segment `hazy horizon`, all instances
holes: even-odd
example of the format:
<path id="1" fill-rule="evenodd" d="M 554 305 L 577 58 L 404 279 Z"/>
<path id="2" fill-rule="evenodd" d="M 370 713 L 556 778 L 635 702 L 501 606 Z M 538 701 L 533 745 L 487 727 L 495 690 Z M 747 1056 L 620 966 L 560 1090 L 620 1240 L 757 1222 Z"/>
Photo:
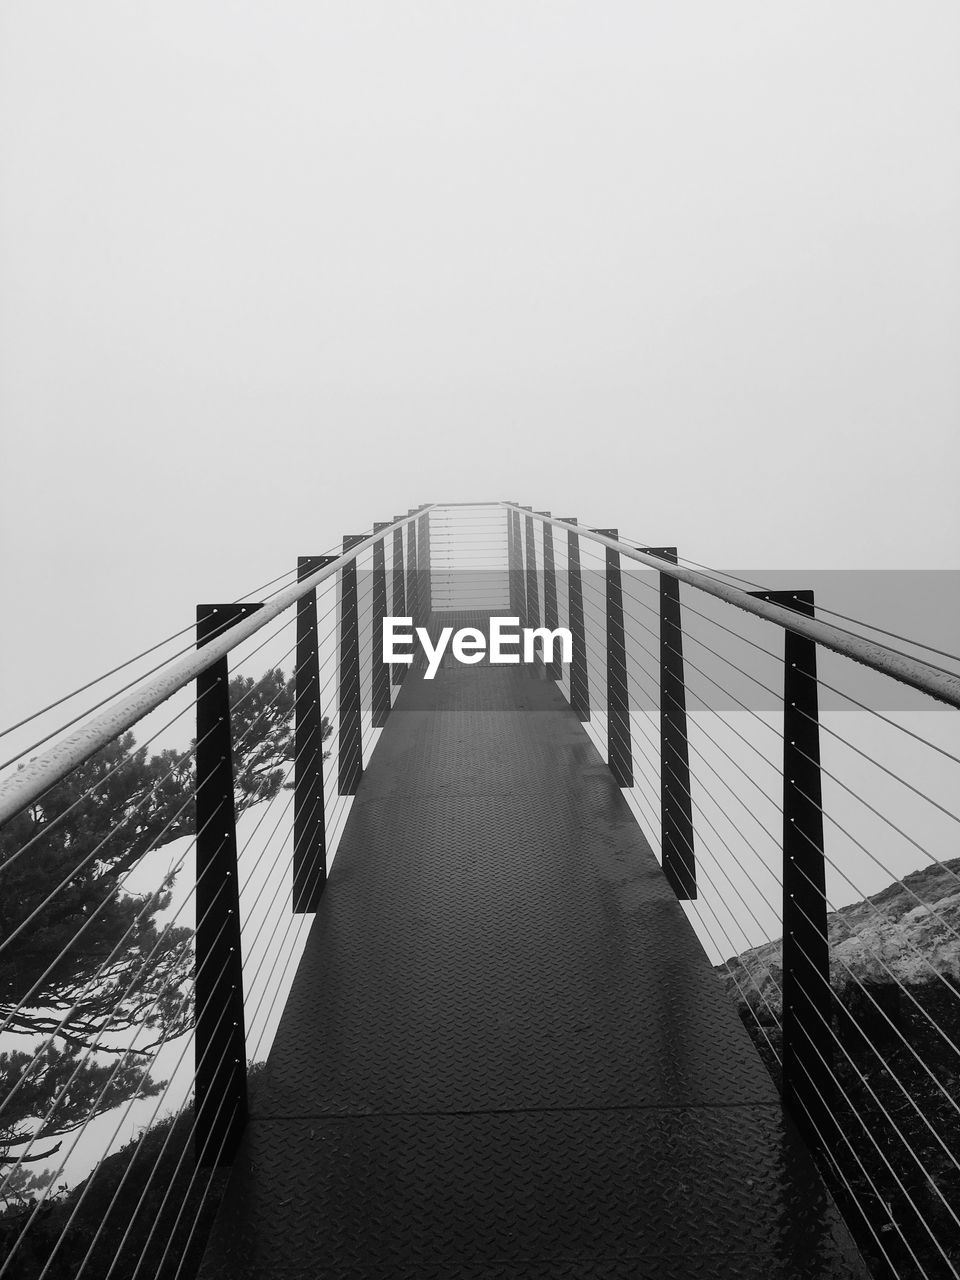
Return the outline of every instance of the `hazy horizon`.
<path id="1" fill-rule="evenodd" d="M 957 568 L 960 271 L 959 10 L 943 0 L 900 7 L 866 3 L 626 5 L 495 0 L 483 6 L 278 3 L 270 6 L 175 0 L 161 8 L 58 0 L 44 6 L 0 6 L 0 395 L 4 595 L 14 604 L 0 638 L 1 702 L 13 717 L 190 621 L 198 599 L 231 599 L 354 530 L 423 502 L 511 498 L 635 535 L 720 568 Z"/>

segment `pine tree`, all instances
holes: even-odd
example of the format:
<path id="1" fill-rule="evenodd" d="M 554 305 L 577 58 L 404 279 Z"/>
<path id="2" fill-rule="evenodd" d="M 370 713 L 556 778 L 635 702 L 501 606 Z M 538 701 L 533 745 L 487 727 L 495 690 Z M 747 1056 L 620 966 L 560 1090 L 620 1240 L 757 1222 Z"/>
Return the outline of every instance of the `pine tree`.
<path id="1" fill-rule="evenodd" d="M 32 1143 L 24 1163 L 49 1159 L 66 1134 L 133 1097 L 154 1097 L 164 1085 L 144 1074 L 159 1043 L 177 1038 L 192 1027 L 192 928 L 166 925 L 160 917 L 170 903 L 173 874 L 160 875 L 156 891 L 136 896 L 124 890 L 123 879 L 143 858 L 162 859 L 162 846 L 195 830 L 193 758 L 170 750 L 149 757 L 129 733 L 110 743 L 0 830 L 0 938 L 22 930 L 0 954 L 0 1028 L 24 1038 L 25 1048 L 0 1053 L 0 1101 L 16 1088 L 12 1100 L 0 1107 L 0 1172 Z M 258 681 L 237 675 L 230 682 L 237 811 L 275 796 L 293 759 L 294 684 L 277 668 Z M 37 1057 L 37 1048 L 52 1035 L 54 1041 Z M 135 1051 L 122 1056 L 136 1035 Z M 332 731 L 324 719 L 323 738 Z"/>

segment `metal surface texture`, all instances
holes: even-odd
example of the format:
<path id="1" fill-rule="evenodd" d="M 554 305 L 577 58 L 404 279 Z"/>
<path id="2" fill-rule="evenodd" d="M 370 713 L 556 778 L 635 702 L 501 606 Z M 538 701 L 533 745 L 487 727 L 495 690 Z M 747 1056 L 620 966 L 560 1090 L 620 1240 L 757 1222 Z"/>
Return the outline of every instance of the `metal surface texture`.
<path id="1" fill-rule="evenodd" d="M 789 631 L 805 636 L 821 645 L 904 683 L 939 700 L 960 709 L 960 677 L 917 659 L 898 653 L 886 646 L 852 634 L 823 621 L 755 597 L 754 593 L 746 592 L 699 572 L 676 565 L 666 566 L 651 555 L 594 531 L 582 529 L 582 535 L 647 567 L 656 569 L 676 579 Z M 565 527 L 567 523 L 560 519 L 537 516 L 542 521 Z M 502 502 L 503 508 L 514 509 L 514 504 Z M 529 508 L 515 507 L 525 514 Z"/>
<path id="2" fill-rule="evenodd" d="M 354 1116 L 347 1119 L 252 1119 L 231 1195 L 245 1206 L 229 1233 L 221 1227 L 207 1255 L 202 1279 L 262 1277 L 272 1280 L 364 1280 L 538 1277 L 544 1280 L 597 1277 L 692 1280 L 723 1277 L 727 1280 L 865 1280 L 862 1265 L 778 1107 L 733 1107 L 711 1110 L 677 1108 L 429 1115 Z"/>
<path id="3" fill-rule="evenodd" d="M 556 685 L 535 668 L 444 665 L 429 683 L 411 668 L 359 788 L 267 1064 L 251 1101 L 251 1120 L 207 1248 L 202 1280 L 465 1278 L 712 1277 L 782 1280 L 866 1275 L 795 1129 L 615 781 Z M 431 624 L 486 626 L 475 613 L 449 613 Z"/>
<path id="4" fill-rule="evenodd" d="M 307 579 L 280 590 L 252 616 L 244 619 L 209 643 L 203 650 L 171 661 L 160 675 L 139 685 L 130 693 L 88 721 L 45 752 L 29 760 L 9 778 L 0 783 L 0 826 L 109 742 L 137 723 L 174 694 L 195 680 L 200 673 L 269 623 L 375 543 L 376 534 L 363 539 L 348 555 L 339 557 Z M 396 518 L 395 525 L 410 526 L 417 518 L 416 514 Z"/>

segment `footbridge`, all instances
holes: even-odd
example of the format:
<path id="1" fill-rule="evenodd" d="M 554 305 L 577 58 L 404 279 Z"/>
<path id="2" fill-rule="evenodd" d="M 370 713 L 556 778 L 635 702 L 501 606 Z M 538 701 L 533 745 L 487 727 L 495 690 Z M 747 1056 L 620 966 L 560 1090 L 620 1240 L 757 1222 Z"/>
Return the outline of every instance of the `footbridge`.
<path id="1" fill-rule="evenodd" d="M 13 975 L 2 1048 L 15 1052 L 16 1015 L 63 997 L 7 1073 L 0 1175 L 8 1183 L 0 1276 L 332 1278 L 791 1278 L 959 1275 L 956 975 L 908 937 L 926 984 L 909 983 L 883 929 L 883 893 L 862 945 L 877 962 L 865 969 L 838 930 L 835 897 L 872 903 L 830 831 L 831 785 L 866 796 L 866 783 L 832 772 L 825 701 L 842 697 L 944 768 L 960 764 L 941 735 L 905 728 L 876 691 L 892 683 L 954 721 L 960 683 L 950 655 L 820 606 L 811 589 L 765 585 L 700 567 L 663 548 L 509 502 L 417 507 L 298 565 L 251 599 L 197 606 L 196 631 L 173 657 L 139 656 L 127 688 L 17 755 L 0 792 L 9 885 L 3 946 L 28 957 Z M 180 698 L 196 738 L 161 757 L 149 789 L 114 790 L 114 828 L 97 844 L 69 826 L 91 792 L 113 786 L 151 733 L 163 734 Z M 953 891 L 931 901 L 927 881 L 893 867 L 881 883 L 902 890 L 940 939 L 960 938 Z M 92 878 L 106 914 L 126 911 L 107 957 L 85 905 L 74 941 L 58 923 L 57 905 Z M 955 824 L 955 811 L 883 760 L 873 729 L 846 743 L 878 772 L 880 796 L 897 784 Z M 491 653 L 491 619 L 540 633 L 526 662 L 522 642 Z M 53 1186 L 23 1183 L 36 1144 L 56 1147 Z M 418 640 L 383 657 L 384 619 L 401 619 Z M 171 804 L 144 818 L 173 777 L 186 782 L 186 819 Z M 924 849 L 914 862 L 960 884 L 949 857 Z M 181 861 L 136 881 L 164 847 Z M 568 655 L 541 633 L 569 632 Z M 59 1180 L 73 1151 L 74 1185 Z"/>

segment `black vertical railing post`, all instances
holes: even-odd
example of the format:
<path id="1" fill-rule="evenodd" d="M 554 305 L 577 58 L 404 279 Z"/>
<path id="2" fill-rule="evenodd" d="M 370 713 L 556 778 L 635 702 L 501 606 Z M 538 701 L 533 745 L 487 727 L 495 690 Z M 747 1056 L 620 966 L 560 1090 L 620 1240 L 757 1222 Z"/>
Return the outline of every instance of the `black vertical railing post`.
<path id="1" fill-rule="evenodd" d="M 227 657 L 222 657 L 197 677 L 196 812 L 195 1054 L 195 1157 L 199 1167 L 210 1168 L 231 1163 L 247 1117 L 247 1079 L 233 758 Z M 201 647 L 263 606 L 256 604 L 204 604 L 197 606 L 197 647 Z"/>
<path id="2" fill-rule="evenodd" d="M 521 561 L 514 530 L 514 512 L 508 509 L 506 513 L 507 531 L 508 593 L 510 614 L 519 618 L 521 611 L 518 580 L 521 569 Z"/>
<path id="3" fill-rule="evenodd" d="M 784 651 L 783 828 L 782 1057 L 783 1098 L 811 1144 L 819 1144 L 831 1124 L 833 998 L 831 993 L 824 850 L 816 646 L 815 642 L 786 629 Z M 815 617 L 813 591 L 750 592 L 759 598 Z"/>
<path id="4" fill-rule="evenodd" d="M 559 625 L 556 575 L 552 525 L 543 522 L 542 527 L 543 549 L 543 568 L 544 628 L 553 632 Z M 562 664 L 557 656 L 552 661 L 545 664 L 546 676 L 552 680 L 559 680 L 562 674 Z M 537 512 L 537 514 L 550 517 L 550 511 Z M 559 652 L 555 645 L 554 652 Z"/>
<path id="5" fill-rule="evenodd" d="M 661 571 L 659 575 L 660 616 L 660 728 L 662 867 L 679 900 L 697 899 L 697 890 L 691 791 L 679 580 Z M 640 551 L 677 564 L 677 547 L 639 547 Z"/>
<path id="6" fill-rule="evenodd" d="M 418 585 L 418 554 L 416 521 L 411 520 L 406 526 L 407 534 L 407 563 L 406 596 L 408 615 L 412 617 L 414 627 L 421 626 L 422 622 Z M 410 509 L 408 514 L 415 514 L 416 509 Z"/>
<path id="7" fill-rule="evenodd" d="M 523 626 L 530 628 L 538 628 L 540 624 L 539 590 L 534 523 L 533 515 L 529 514 L 525 517 L 526 571 L 526 616 Z M 531 507 L 523 507 L 527 512 L 532 511 Z"/>
<path id="8" fill-rule="evenodd" d="M 626 664 L 622 583 L 619 551 L 607 547 L 605 568 L 607 649 L 606 670 L 608 764 L 620 787 L 633 787 L 632 740 Z M 619 538 L 617 529 L 593 529 L 595 533 L 614 539 Z"/>
<path id="9" fill-rule="evenodd" d="M 373 546 L 372 598 L 371 607 L 371 714 L 372 726 L 376 728 L 383 727 L 391 709 L 390 674 L 389 664 L 383 662 L 383 621 L 387 614 L 387 596 L 385 538 L 380 538 Z M 373 526 L 374 534 L 388 527 L 388 522 L 376 522 Z"/>
<path id="10" fill-rule="evenodd" d="M 316 912 L 324 888 L 326 875 L 325 816 L 323 767 L 323 721 L 320 697 L 320 677 L 316 591 L 312 590 L 297 602 L 296 631 L 294 782 L 294 830 L 292 910 L 296 914 Z M 297 581 L 302 581 L 333 561 L 333 556 L 306 556 L 298 558 Z"/>
<path id="11" fill-rule="evenodd" d="M 393 616 L 398 618 L 408 616 L 406 612 L 406 603 L 403 530 L 402 526 L 394 529 L 391 575 L 392 579 L 392 602 Z M 392 684 L 401 685 L 408 665 L 396 662 L 392 668 Z M 393 516 L 393 522 L 400 520 L 403 516 Z"/>
<path id="12" fill-rule="evenodd" d="M 361 706 L 357 563 L 354 557 L 340 571 L 340 631 L 338 725 L 338 792 L 342 795 L 355 795 L 363 772 Z M 365 539 L 366 535 L 346 535 L 343 539 L 343 554 L 348 553 L 352 548 Z"/>
<path id="13" fill-rule="evenodd" d="M 432 607 L 432 592 L 430 554 L 430 514 L 428 510 L 419 517 L 417 523 L 418 599 L 419 607 L 424 626 L 428 625 Z"/>
<path id="14" fill-rule="evenodd" d="M 582 723 L 590 720 L 590 702 L 584 616 L 582 576 L 580 556 L 579 536 L 572 527 L 568 532 L 567 543 L 568 610 L 572 644 L 572 661 L 570 671 L 570 702 L 573 710 Z M 577 517 L 563 517 L 562 521 L 574 527 L 577 523 Z"/>
<path id="15" fill-rule="evenodd" d="M 516 614 L 519 618 L 521 627 L 527 626 L 527 594 L 523 544 L 522 523 L 519 511 L 515 510 L 511 513 L 513 538 L 516 566 L 515 592 L 516 602 Z"/>

